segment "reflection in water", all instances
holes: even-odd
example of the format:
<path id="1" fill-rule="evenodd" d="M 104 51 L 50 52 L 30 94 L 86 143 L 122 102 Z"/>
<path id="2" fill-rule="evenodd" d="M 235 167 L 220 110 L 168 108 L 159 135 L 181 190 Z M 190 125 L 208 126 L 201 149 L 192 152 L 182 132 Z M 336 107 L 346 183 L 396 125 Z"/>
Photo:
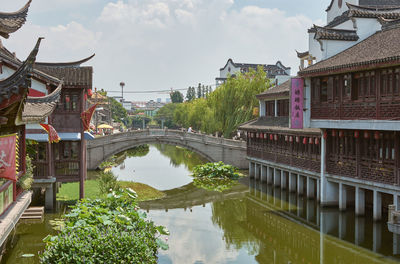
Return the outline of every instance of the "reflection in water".
<path id="1" fill-rule="evenodd" d="M 169 145 L 151 145 L 146 156 L 141 157 L 134 156 L 125 158 L 124 163 L 124 168 L 115 167 L 111 170 L 117 176 L 119 180 L 140 182 L 151 186 L 159 190 L 167 190 L 182 186 L 192 182 L 192 178 L 187 170 L 206 161 L 204 160 L 194 153 L 188 150 Z"/>
<path id="2" fill-rule="evenodd" d="M 351 209 L 347 212 L 340 212 L 336 209 L 322 209 L 317 202 L 260 182 L 241 179 L 241 183 L 229 190 L 221 192 L 213 192 L 197 188 L 192 184 L 189 169 L 198 164 L 200 159 L 196 154 L 190 154 L 182 149 L 165 145 L 150 146 L 149 152 L 145 157 L 126 158 L 124 170 L 113 169 L 119 178 L 147 182 L 154 186 L 159 185 L 166 189 L 166 197 L 160 200 L 141 203 L 142 208 L 149 211 L 149 216 L 158 224 L 167 226 L 171 233 L 169 240 L 170 250 L 159 252 L 159 263 L 185 264 L 190 263 L 303 263 L 310 264 L 319 263 L 336 264 L 393 263 L 399 261 L 400 247 L 400 237 L 387 231 L 386 220 L 379 223 L 372 222 L 372 216 L 356 217 Z M 1 263 L 38 263 L 21 259 L 21 253 L 35 253 L 45 247 L 41 241 L 52 228 L 46 223 L 35 225 L 18 225 L 15 240 L 15 250 L 10 252 Z"/>

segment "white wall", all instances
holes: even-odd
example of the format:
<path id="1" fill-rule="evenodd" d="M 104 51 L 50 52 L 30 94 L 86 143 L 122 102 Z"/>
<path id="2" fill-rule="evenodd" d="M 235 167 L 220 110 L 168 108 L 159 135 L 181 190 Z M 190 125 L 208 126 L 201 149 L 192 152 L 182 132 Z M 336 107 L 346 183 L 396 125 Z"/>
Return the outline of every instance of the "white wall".
<path id="1" fill-rule="evenodd" d="M 314 39 L 315 35 L 315 33 L 309 33 L 309 51 L 310 55 L 311 55 L 316 58 L 316 62 L 320 61 L 321 60 L 323 56 L 322 54 L 321 47 L 318 41 Z"/>
<path id="2" fill-rule="evenodd" d="M 229 76 L 227 75 L 232 75 L 236 73 L 236 72 L 240 72 L 240 68 L 236 68 L 231 62 L 232 61 L 228 61 L 228 63 L 224 69 L 220 70 L 220 78 L 226 78 Z M 229 72 L 228 70 L 230 67 L 231 71 Z"/>
<path id="3" fill-rule="evenodd" d="M 359 1 L 360 0 L 342 0 L 342 5 L 340 9 L 338 5 L 338 0 L 335 0 L 331 8 L 327 13 L 327 23 L 330 23 L 335 17 L 339 16 L 344 12 L 348 10 L 348 8 L 346 4 L 346 2 L 351 4 L 358 5 Z"/>

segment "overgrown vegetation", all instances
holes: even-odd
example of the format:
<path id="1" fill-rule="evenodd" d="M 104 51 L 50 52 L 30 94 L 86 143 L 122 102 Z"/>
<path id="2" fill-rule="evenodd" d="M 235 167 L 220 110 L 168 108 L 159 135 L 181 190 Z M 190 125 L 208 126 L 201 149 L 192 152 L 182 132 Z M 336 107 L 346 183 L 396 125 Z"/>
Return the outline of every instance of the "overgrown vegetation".
<path id="1" fill-rule="evenodd" d="M 33 182 L 33 172 L 34 168 L 32 162 L 32 160 L 28 154 L 26 157 L 26 172 L 22 177 L 18 178 L 17 183 L 17 185 L 21 187 L 24 190 L 30 190 L 32 186 Z"/>
<path id="2" fill-rule="evenodd" d="M 157 263 L 157 253 L 158 249 L 167 249 L 168 245 L 159 237 L 162 235 L 169 235 L 168 230 L 162 226 L 157 226 L 147 218 L 146 213 L 140 211 L 137 205 L 137 194 L 131 189 L 110 192 L 105 199 L 84 200 L 73 206 L 71 212 L 65 216 L 65 220 L 60 232 L 55 236 L 47 236 L 44 240 L 46 244 L 45 251 L 41 254 L 40 259 L 41 263 L 153 263 Z"/>
<path id="3" fill-rule="evenodd" d="M 193 182 L 195 186 L 212 191 L 216 191 L 221 192 L 231 188 L 237 184 L 236 180 L 243 176 L 235 166 L 227 165 L 220 161 L 215 163 L 208 163 L 194 167 L 193 171 L 193 175 L 194 179 Z"/>

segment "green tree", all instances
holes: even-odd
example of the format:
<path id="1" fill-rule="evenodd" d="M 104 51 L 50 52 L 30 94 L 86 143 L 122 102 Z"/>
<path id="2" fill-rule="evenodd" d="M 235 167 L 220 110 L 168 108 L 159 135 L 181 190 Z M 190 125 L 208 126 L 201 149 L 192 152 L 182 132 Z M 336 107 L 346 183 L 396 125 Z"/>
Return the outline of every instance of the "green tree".
<path id="1" fill-rule="evenodd" d="M 164 120 L 164 126 L 168 127 L 169 128 L 177 128 L 178 126 L 174 121 L 174 114 L 179 104 L 175 103 L 171 103 L 165 105 L 157 111 L 157 112 L 154 118 L 161 126 L 162 120 Z"/>
<path id="2" fill-rule="evenodd" d="M 182 103 L 184 101 L 184 97 L 182 93 L 178 91 L 172 91 L 170 94 L 170 96 L 172 103 Z"/>
<path id="3" fill-rule="evenodd" d="M 197 98 L 201 98 L 202 96 L 201 82 L 200 84 L 199 82 L 197 89 Z"/>
<path id="4" fill-rule="evenodd" d="M 195 99 L 196 99 L 195 88 L 193 87 L 189 87 L 187 91 L 186 98 L 187 101 L 191 101 Z"/>
<path id="5" fill-rule="evenodd" d="M 112 114 L 112 118 L 117 122 L 123 122 L 124 119 L 128 116 L 127 113 L 126 109 L 122 106 L 122 104 L 115 99 L 111 97 L 110 98 L 111 102 Z"/>

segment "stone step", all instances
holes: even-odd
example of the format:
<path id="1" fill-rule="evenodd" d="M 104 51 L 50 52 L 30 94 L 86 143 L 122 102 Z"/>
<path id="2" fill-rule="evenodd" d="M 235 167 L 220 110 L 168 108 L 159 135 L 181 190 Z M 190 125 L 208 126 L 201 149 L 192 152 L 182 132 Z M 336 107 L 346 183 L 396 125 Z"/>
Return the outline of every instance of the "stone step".
<path id="1" fill-rule="evenodd" d="M 44 215 L 44 207 L 30 207 L 25 210 L 25 211 L 22 215 L 20 219 L 27 220 L 42 220 Z"/>
<path id="2" fill-rule="evenodd" d="M 42 216 L 21 216 L 20 220 L 21 218 L 21 220 L 28 219 L 37 219 L 41 220 L 42 218 Z"/>
<path id="3" fill-rule="evenodd" d="M 25 212 L 44 212 L 44 207 L 30 207 L 26 209 Z"/>

